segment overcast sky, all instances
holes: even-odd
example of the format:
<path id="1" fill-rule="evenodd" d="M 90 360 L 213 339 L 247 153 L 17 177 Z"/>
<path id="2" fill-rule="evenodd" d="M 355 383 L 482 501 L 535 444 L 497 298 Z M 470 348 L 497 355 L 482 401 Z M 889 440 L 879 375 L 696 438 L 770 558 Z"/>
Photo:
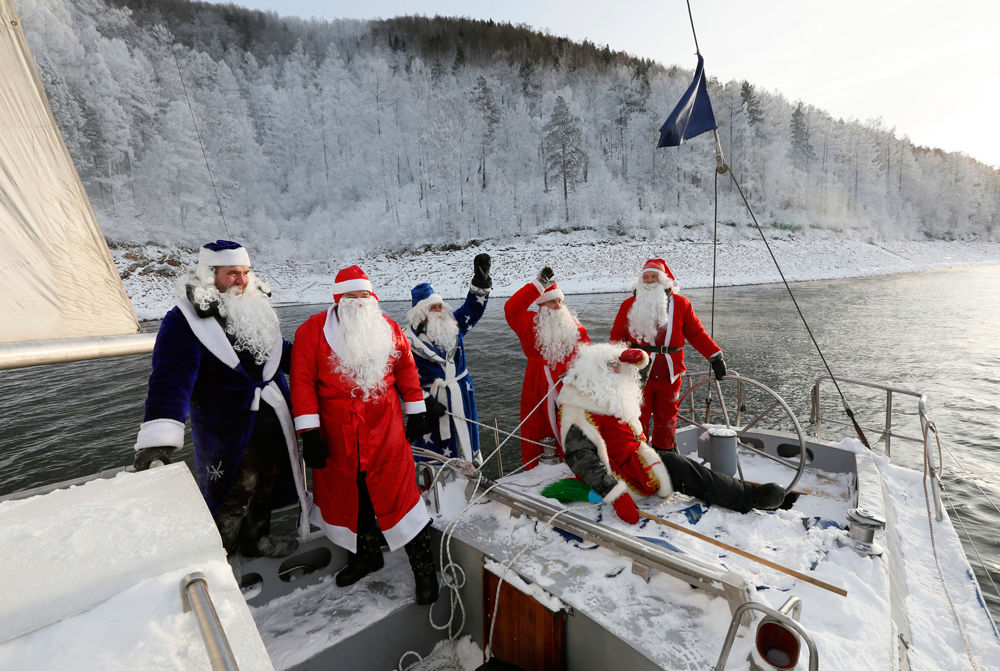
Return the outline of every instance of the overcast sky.
<path id="1" fill-rule="evenodd" d="M 736 78 L 824 109 L 835 116 L 863 121 L 881 118 L 885 126 L 921 145 L 962 152 L 991 165 L 1000 167 L 1000 3 L 995 0 L 937 0 L 841 0 L 835 2 L 812 0 L 691 0 L 698 41 L 708 74 L 724 81 Z M 591 41 L 669 65 L 693 68 L 697 60 L 685 0 L 508 0 L 490 2 L 447 0 L 236 0 L 234 4 L 307 18 L 385 18 L 406 14 L 461 16 L 522 24 L 559 36 Z"/>

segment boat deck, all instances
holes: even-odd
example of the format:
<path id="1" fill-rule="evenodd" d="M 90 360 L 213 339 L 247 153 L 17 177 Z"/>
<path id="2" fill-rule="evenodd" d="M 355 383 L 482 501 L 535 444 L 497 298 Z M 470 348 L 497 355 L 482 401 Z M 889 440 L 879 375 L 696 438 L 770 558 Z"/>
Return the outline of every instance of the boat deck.
<path id="1" fill-rule="evenodd" d="M 715 667 L 732 617 L 733 600 L 704 587 L 714 579 L 741 586 L 743 597 L 778 610 L 791 595 L 802 599 L 801 625 L 813 636 L 823 668 L 899 668 L 902 654 L 913 668 L 977 668 L 971 664 L 936 574 L 918 473 L 890 465 L 886 459 L 847 441 L 838 447 L 810 443 L 819 464 L 830 458 L 855 465 L 847 472 L 826 472 L 807 467 L 795 489 L 802 494 L 791 509 L 741 514 L 677 494 L 668 499 L 649 497 L 636 499 L 641 510 L 846 591 L 845 597 L 646 518 L 633 527 L 620 521 L 609 506 L 584 503 L 563 505 L 538 494 L 546 484 L 572 475 L 565 465 L 542 466 L 501 479 L 494 498 L 502 491 L 569 513 L 546 517 L 520 514 L 507 505 L 475 494 L 469 505 L 470 482 L 458 477 L 439 489 L 434 521 L 446 558 L 463 569 L 464 634 L 485 648 L 484 573 L 499 575 L 549 608 L 566 612 L 566 668 L 582 671 L 608 668 L 701 670 Z M 290 593 L 257 605 L 250 597 L 251 609 L 276 668 L 324 668 L 323 660 L 350 661 L 345 668 L 393 669 L 402 653 L 411 649 L 425 655 L 445 633 L 431 630 L 426 608 L 414 605 L 411 576 L 404 552 L 386 553 L 387 567 L 349 588 L 336 588 L 331 575 L 344 561 L 340 554 Z M 1000 643 L 948 518 L 934 527 L 946 580 L 980 668 L 1000 668 Z M 687 565 L 707 581 L 689 580 L 642 566 L 626 554 L 569 532 L 566 514 L 612 532 L 627 534 Z M 846 532 L 848 510 L 859 506 L 880 506 L 890 524 L 876 535 L 872 553 L 857 553 Z M 743 455 L 740 462 L 747 480 L 788 482 L 791 471 L 756 455 Z M 727 668 L 745 669 L 751 641 L 741 634 L 732 649 Z M 435 622 L 444 624 L 452 614 L 447 589 L 433 609 Z M 919 637 L 909 634 L 915 622 L 921 625 Z M 453 632 L 462 624 L 454 613 Z M 806 669 L 805 648 L 799 666 Z"/>

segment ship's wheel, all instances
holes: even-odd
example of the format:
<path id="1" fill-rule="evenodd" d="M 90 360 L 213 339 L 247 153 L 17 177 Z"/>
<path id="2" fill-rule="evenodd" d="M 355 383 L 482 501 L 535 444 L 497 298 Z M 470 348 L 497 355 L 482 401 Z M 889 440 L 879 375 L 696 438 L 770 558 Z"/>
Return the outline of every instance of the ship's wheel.
<path id="1" fill-rule="evenodd" d="M 763 384 L 730 371 L 722 380 L 717 380 L 710 372 L 702 379 L 693 381 L 679 401 L 678 422 L 694 426 L 710 433 L 719 428 L 730 429 L 736 433 L 737 455 L 737 467 L 741 451 L 747 451 L 780 464 L 794 471 L 794 477 L 784 486 L 786 494 L 794 489 L 806 465 L 808 452 L 801 426 L 791 409 L 781 396 Z M 777 447 L 777 454 L 765 451 L 763 441 L 746 434 L 752 429 L 781 433 L 788 438 Z M 737 478 L 743 479 L 742 468 L 738 468 Z"/>

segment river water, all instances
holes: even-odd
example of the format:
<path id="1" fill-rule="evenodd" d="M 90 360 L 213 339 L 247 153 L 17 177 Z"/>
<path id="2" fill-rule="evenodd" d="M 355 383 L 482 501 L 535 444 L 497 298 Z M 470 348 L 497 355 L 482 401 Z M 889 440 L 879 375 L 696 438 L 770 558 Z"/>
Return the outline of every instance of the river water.
<path id="1" fill-rule="evenodd" d="M 871 381 L 927 394 L 930 418 L 938 425 L 945 447 L 944 479 L 953 521 L 960 533 L 965 526 L 994 581 L 1000 582 L 1000 513 L 981 491 L 1000 505 L 1000 288 L 1000 265 L 886 276 L 793 284 L 793 292 L 829 365 L 837 376 Z M 131 463 L 135 433 L 142 419 L 149 355 L 0 372 L 4 390 L 0 403 L 0 495 Z M 767 285 L 717 289 L 714 301 L 714 333 L 731 368 L 772 388 L 785 398 L 809 433 L 809 393 L 816 378 L 826 370 L 783 285 Z M 467 337 L 467 356 L 476 387 L 481 421 L 509 429 L 517 425 L 519 386 L 525 364 L 516 339 L 503 320 L 502 297 L 490 302 L 484 319 Z M 623 294 L 568 296 L 567 303 L 587 327 L 593 341 L 606 340 Z M 845 386 L 845 394 L 865 426 L 882 426 L 885 418 L 884 396 Z M 893 429 L 909 435 L 919 435 L 914 399 L 898 395 L 894 399 Z M 995 620 L 1000 621 L 1000 599 L 968 540 L 965 546 Z M 326 306 L 294 306 L 278 310 L 287 338 L 307 316 Z M 893 461 L 920 469 L 922 462 L 917 444 L 893 441 Z M 707 328 L 711 327 L 712 291 L 706 289 L 685 291 Z M 506 469 L 519 464 L 519 448 L 512 440 L 502 451 Z M 400 321 L 410 305 L 397 301 L 382 304 L 388 314 Z M 688 348 L 688 367 L 696 371 L 708 368 L 702 357 Z M 495 450 L 494 431 L 481 432 L 485 454 Z M 831 401 L 823 406 L 835 411 L 839 404 Z M 186 456 L 191 461 L 189 435 Z"/>

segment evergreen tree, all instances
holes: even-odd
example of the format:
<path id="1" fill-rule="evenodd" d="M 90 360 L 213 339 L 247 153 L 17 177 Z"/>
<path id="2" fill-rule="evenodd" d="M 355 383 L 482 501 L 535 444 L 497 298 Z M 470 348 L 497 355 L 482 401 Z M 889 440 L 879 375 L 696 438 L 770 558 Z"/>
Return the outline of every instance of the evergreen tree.
<path id="1" fill-rule="evenodd" d="M 798 102 L 791 115 L 791 155 L 794 165 L 801 170 L 807 170 L 815 157 L 809 134 L 802 102 Z"/>
<path id="2" fill-rule="evenodd" d="M 584 149 L 583 135 L 579 117 L 572 114 L 563 96 L 559 95 L 556 99 L 550 119 L 543 128 L 546 163 L 546 174 L 561 178 L 563 189 L 565 216 L 565 221 L 569 222 L 568 196 L 569 190 L 585 180 L 588 157 Z"/>

